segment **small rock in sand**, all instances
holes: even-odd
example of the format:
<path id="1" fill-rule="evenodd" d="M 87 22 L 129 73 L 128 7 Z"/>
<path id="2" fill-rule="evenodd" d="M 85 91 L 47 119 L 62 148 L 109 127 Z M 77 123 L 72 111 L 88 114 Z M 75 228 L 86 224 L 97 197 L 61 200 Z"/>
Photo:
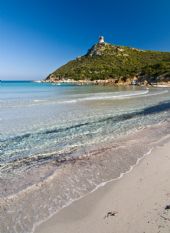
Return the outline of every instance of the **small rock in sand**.
<path id="1" fill-rule="evenodd" d="M 169 210 L 170 209 L 170 205 L 166 205 L 165 210 Z"/>
<path id="2" fill-rule="evenodd" d="M 109 211 L 105 217 L 103 218 L 107 218 L 111 216 L 117 216 L 115 215 L 119 212 L 113 211 Z"/>

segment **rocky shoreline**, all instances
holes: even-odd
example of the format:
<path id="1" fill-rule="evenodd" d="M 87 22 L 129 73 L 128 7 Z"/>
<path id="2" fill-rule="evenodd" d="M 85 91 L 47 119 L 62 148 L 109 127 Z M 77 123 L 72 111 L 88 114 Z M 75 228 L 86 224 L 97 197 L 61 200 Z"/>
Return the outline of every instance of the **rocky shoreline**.
<path id="1" fill-rule="evenodd" d="M 145 86 L 162 87 L 170 87 L 170 81 L 166 82 L 164 82 L 150 83 L 147 79 L 141 80 L 140 76 L 139 78 L 135 76 L 132 78 L 128 78 L 122 77 L 115 79 L 107 79 L 101 80 L 103 79 L 97 80 L 91 80 L 87 79 L 81 80 L 68 79 L 62 78 L 64 79 L 58 79 L 50 77 L 50 79 L 43 80 L 42 82 L 45 83 L 55 83 L 59 84 L 68 83 L 79 85 L 92 85 L 117 86 L 128 86 L 132 85 L 139 86 Z"/>

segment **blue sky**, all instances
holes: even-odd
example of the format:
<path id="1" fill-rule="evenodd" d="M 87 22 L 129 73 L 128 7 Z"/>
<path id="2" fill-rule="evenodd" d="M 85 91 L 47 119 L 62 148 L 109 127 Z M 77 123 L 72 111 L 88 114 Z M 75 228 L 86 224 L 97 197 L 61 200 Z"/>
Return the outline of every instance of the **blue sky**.
<path id="1" fill-rule="evenodd" d="M 58 67 L 70 60 L 85 53 L 89 47 L 97 41 L 99 35 L 104 35 L 106 41 L 114 44 L 125 45 L 146 49 L 170 51 L 170 0 L 102 0 L 71 0 L 40 0 L 0 0 L 0 79 L 42 79 Z"/>

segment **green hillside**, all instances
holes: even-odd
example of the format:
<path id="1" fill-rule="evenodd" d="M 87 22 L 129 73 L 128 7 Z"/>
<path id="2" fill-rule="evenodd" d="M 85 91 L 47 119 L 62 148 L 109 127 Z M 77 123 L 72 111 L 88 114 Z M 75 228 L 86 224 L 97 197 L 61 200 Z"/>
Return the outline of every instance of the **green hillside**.
<path id="1" fill-rule="evenodd" d="M 146 80 L 154 82 L 166 81 L 170 81 L 170 52 L 147 51 L 123 46 L 119 46 L 106 43 L 97 43 L 88 51 L 86 55 L 77 58 L 69 62 L 58 69 L 51 74 L 46 78 L 46 81 L 55 81 L 63 79 L 86 80 L 93 80 L 116 79 L 121 77 L 128 78 L 132 78 L 135 76 L 142 80 Z"/>

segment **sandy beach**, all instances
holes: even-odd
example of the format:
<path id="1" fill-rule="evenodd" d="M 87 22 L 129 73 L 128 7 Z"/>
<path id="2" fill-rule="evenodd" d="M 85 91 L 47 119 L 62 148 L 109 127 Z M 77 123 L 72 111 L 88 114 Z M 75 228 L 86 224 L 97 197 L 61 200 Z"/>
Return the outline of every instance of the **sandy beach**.
<path id="1" fill-rule="evenodd" d="M 37 227 L 34 233 L 96 233 L 170 233 L 170 209 L 168 209 L 170 204 L 170 152 L 170 141 L 164 145 L 160 146 L 153 150 L 151 154 L 141 160 L 139 164 L 130 172 L 126 174 L 120 179 L 109 183 L 103 187 L 81 199 L 73 203 L 69 206 L 65 208 L 48 220 Z"/>

